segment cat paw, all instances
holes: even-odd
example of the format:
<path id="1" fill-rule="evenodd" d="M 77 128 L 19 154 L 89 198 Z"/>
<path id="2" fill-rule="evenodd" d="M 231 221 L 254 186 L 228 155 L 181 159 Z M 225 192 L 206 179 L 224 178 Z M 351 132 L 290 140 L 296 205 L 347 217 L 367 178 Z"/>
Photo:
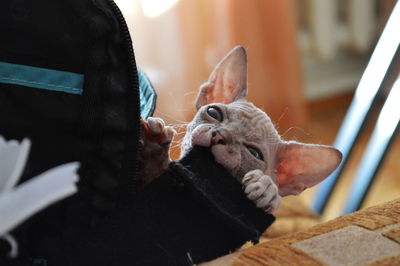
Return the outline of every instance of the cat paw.
<path id="1" fill-rule="evenodd" d="M 242 180 L 242 183 L 244 187 L 244 191 L 249 199 L 255 203 L 257 207 L 263 209 L 265 212 L 270 213 L 274 212 L 277 209 L 281 202 L 281 197 L 277 186 L 270 176 L 266 175 L 260 170 L 254 170 L 247 173 Z"/>
<path id="2" fill-rule="evenodd" d="M 164 121 L 160 118 L 149 117 L 146 121 L 142 120 L 142 134 L 140 142 L 142 147 L 140 159 L 141 163 L 142 183 L 145 184 L 149 183 L 164 172 L 167 169 L 170 162 L 169 151 L 171 143 L 176 132 L 173 128 L 165 125 Z"/>

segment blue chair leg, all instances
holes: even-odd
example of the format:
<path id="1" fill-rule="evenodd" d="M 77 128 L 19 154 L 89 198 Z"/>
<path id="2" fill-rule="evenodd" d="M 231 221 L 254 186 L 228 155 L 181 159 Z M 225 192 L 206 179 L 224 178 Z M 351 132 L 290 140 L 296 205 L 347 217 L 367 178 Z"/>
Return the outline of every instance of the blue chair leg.
<path id="1" fill-rule="evenodd" d="M 394 75 L 395 71 L 393 65 L 395 65 L 400 55 L 399 45 L 400 39 L 399 29 L 400 21 L 400 3 L 397 2 L 373 53 L 365 71 L 359 83 L 354 97 L 336 138 L 334 146 L 340 150 L 344 156 L 341 164 L 336 171 L 331 174 L 321 185 L 314 200 L 313 208 L 315 212 L 321 214 L 325 208 L 329 198 L 348 159 L 352 149 L 368 118 L 375 101 L 378 94 L 384 87 L 388 79 Z"/>
<path id="2" fill-rule="evenodd" d="M 375 127 L 367 146 L 356 173 L 348 195 L 348 199 L 343 212 L 344 215 L 358 210 L 361 206 L 369 189 L 371 186 L 379 170 L 381 164 L 391 144 L 398 132 L 400 120 L 400 106 L 399 102 L 400 96 L 400 75 L 390 93 L 385 103 L 379 116 Z"/>

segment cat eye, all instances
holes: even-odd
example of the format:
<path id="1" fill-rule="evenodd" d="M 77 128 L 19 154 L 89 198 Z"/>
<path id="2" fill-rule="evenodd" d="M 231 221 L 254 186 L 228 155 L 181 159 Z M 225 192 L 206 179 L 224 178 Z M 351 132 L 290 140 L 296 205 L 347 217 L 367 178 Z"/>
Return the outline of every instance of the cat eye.
<path id="1" fill-rule="evenodd" d="M 223 120 L 223 116 L 220 110 L 214 107 L 209 107 L 207 110 L 207 114 L 211 116 L 213 118 L 220 122 L 224 121 Z"/>
<path id="2" fill-rule="evenodd" d="M 261 152 L 257 149 L 253 147 L 247 146 L 246 147 L 251 154 L 257 159 L 263 161 L 263 157 Z"/>

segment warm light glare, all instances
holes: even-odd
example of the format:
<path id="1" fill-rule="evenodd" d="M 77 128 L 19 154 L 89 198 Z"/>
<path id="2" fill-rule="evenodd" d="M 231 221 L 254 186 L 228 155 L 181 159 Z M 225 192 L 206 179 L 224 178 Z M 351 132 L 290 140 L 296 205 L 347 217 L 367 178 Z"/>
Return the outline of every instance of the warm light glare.
<path id="1" fill-rule="evenodd" d="M 179 1 L 177 0 L 141 0 L 142 7 L 144 15 L 151 18 L 159 16 L 164 13 L 172 7 Z"/>
<path id="2" fill-rule="evenodd" d="M 114 1 L 118 6 L 120 10 L 121 10 L 123 14 L 127 14 L 131 13 L 134 9 L 135 5 L 135 1 L 133 0 L 114 0 Z"/>

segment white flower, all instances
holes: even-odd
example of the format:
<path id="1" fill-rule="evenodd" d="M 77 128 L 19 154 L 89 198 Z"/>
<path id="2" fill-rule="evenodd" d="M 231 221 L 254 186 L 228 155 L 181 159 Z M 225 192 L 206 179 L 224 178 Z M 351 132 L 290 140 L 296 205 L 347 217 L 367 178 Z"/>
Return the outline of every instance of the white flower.
<path id="1" fill-rule="evenodd" d="M 21 175 L 25 165 L 28 155 L 30 147 L 30 141 L 27 139 L 25 139 L 20 143 L 14 140 L 6 142 L 0 134 L 0 196 L 10 191 L 13 187 L 18 181 Z"/>
<path id="2" fill-rule="evenodd" d="M 77 191 L 76 183 L 78 180 L 78 176 L 76 172 L 79 167 L 79 163 L 75 162 L 58 166 L 26 181 L 16 187 L 15 186 L 20 178 L 27 160 L 30 146 L 30 141 L 26 138 L 20 143 L 14 140 L 6 141 L 0 134 L 0 237 L 9 242 L 11 249 L 9 256 L 15 258 L 18 254 L 18 245 L 14 238 L 8 233 L 31 216 L 52 204 L 73 194 Z"/>

